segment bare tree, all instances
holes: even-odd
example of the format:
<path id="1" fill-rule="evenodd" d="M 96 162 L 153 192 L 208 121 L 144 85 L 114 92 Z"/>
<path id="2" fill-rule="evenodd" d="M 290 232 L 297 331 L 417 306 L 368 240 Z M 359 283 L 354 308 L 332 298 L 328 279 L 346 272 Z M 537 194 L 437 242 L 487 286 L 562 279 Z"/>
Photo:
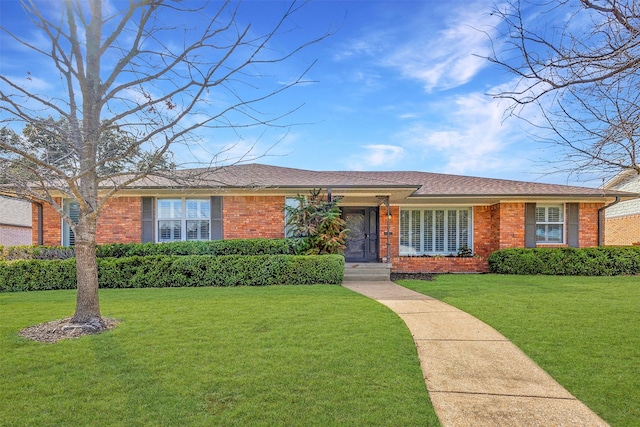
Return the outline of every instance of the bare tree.
<path id="1" fill-rule="evenodd" d="M 62 85 L 62 93 L 39 93 L 27 83 L 37 76 L 26 69 L 27 84 L 23 84 L 14 76 L 0 75 L 0 116 L 3 127 L 0 140 L 0 165 L 18 194 L 33 201 L 52 205 L 74 232 L 78 288 L 74 323 L 103 325 L 99 307 L 96 250 L 97 220 L 108 199 L 124 188 L 151 174 L 160 174 L 172 170 L 173 152 L 178 144 L 188 144 L 196 131 L 266 125 L 279 126 L 287 112 L 275 117 L 260 114 L 257 105 L 303 82 L 307 69 L 302 70 L 295 79 L 283 84 L 269 86 L 263 77 L 264 67 L 286 61 L 303 48 L 325 37 L 304 41 L 283 53 L 272 48 L 272 43 L 292 30 L 291 19 L 303 5 L 293 1 L 264 33 L 258 33 L 241 18 L 242 4 L 232 1 L 204 3 L 163 0 L 134 0 L 114 3 L 118 10 L 106 10 L 103 0 L 66 0 L 61 3 L 38 3 L 34 0 L 23 0 L 22 6 L 47 43 L 40 44 L 3 27 L 4 35 L 52 65 L 49 71 Z M 79 204 L 78 222 L 71 220 L 56 196 L 73 200 Z M 20 125 L 27 125 L 23 137 L 11 130 Z M 57 13 L 44 9 L 58 4 Z"/>
<path id="2" fill-rule="evenodd" d="M 640 114 L 640 3 L 634 0 L 590 0 L 528 1 L 515 0 L 495 10 L 505 31 L 503 37 L 494 41 L 494 53 L 488 60 L 503 67 L 518 78 L 513 88 L 491 95 L 512 101 L 508 113 L 523 118 L 539 129 L 533 133 L 543 141 L 556 145 L 563 151 L 564 157 L 557 162 L 561 171 L 602 178 L 630 168 L 640 174 Z M 532 106 L 538 107 L 536 112 L 529 111 Z"/>

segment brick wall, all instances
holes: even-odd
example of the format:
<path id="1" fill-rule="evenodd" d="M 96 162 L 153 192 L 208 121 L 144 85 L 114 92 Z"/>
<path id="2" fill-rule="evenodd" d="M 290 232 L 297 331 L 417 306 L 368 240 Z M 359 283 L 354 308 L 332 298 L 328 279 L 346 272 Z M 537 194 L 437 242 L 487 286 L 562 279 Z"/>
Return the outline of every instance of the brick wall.
<path id="1" fill-rule="evenodd" d="M 98 244 L 113 243 L 135 243 L 141 241 L 141 197 L 114 197 L 107 202 L 99 218 L 96 240 Z M 43 204 L 43 246 L 57 246 L 62 244 L 62 220 L 57 211 L 50 204 Z M 38 224 L 37 205 L 33 204 L 33 211 L 32 218 L 33 224 L 31 238 L 32 244 L 37 245 L 38 237 Z M 56 203 L 61 203 L 61 199 L 56 199 Z"/>
<path id="2" fill-rule="evenodd" d="M 606 230 L 604 242 L 605 245 L 630 245 L 640 242 L 640 214 L 630 215 L 610 218 L 606 218 L 605 225 L 605 230 Z"/>
<path id="3" fill-rule="evenodd" d="M 31 244 L 31 227 L 21 227 L 6 225 L 0 225 L 0 246 L 18 246 L 27 245 Z"/>
<path id="4" fill-rule="evenodd" d="M 252 238 L 262 237 L 263 238 L 284 238 L 284 213 L 283 209 L 285 201 L 284 196 L 268 196 L 264 197 L 252 196 L 229 196 L 223 198 L 223 231 L 225 239 Z"/>
<path id="5" fill-rule="evenodd" d="M 399 207 L 391 207 L 392 218 L 391 229 L 391 252 L 392 272 L 422 272 L 443 273 L 484 272 L 488 272 L 487 258 L 492 252 L 499 249 L 514 248 L 521 248 L 525 246 L 525 203 L 502 203 L 489 206 L 474 206 L 474 252 L 476 256 L 472 258 L 440 257 L 399 256 Z M 598 203 L 582 203 L 580 207 L 580 228 L 579 241 L 580 247 L 598 246 L 598 209 L 604 205 Z M 386 207 L 381 207 L 380 230 L 386 230 Z M 386 238 L 382 236 L 380 244 L 380 253 L 383 258 L 386 254 Z M 640 216 L 638 216 L 638 227 L 640 232 Z M 551 245 L 539 245 L 547 248 Z M 566 245 L 555 245 L 566 247 Z"/>
<path id="6" fill-rule="evenodd" d="M 581 203 L 579 207 L 579 247 L 594 247 L 598 246 L 598 210 L 604 206 L 604 203 Z"/>
<path id="7" fill-rule="evenodd" d="M 491 217 L 489 207 L 474 208 L 474 252 L 480 256 L 470 258 L 444 257 L 399 256 L 399 235 L 400 207 L 391 205 L 390 210 L 392 216 L 390 227 L 390 249 L 392 268 L 392 272 L 419 272 L 442 273 L 480 273 L 489 271 L 485 255 L 489 253 L 488 237 L 491 233 L 486 224 L 490 223 Z M 387 245 L 386 233 L 387 227 L 387 211 L 385 206 L 380 206 L 380 221 L 379 226 L 380 232 L 379 253 L 381 258 L 386 257 Z"/>
<path id="8" fill-rule="evenodd" d="M 492 214 L 493 210 L 491 206 L 477 206 L 473 208 L 473 228 L 473 248 L 474 254 L 484 257 L 486 257 L 495 250 L 495 245 L 493 237 L 493 219 Z"/>
<path id="9" fill-rule="evenodd" d="M 62 227 L 61 218 L 56 210 L 49 204 L 42 204 L 43 230 L 43 245 L 48 246 L 59 246 L 62 242 Z M 38 221 L 37 206 L 34 202 L 32 206 L 32 244 L 37 245 L 38 243 Z M 55 202 L 61 203 L 61 201 L 58 197 Z"/>
<path id="10" fill-rule="evenodd" d="M 493 246 L 495 250 L 509 248 L 520 248 L 525 246 L 525 203 L 501 203 L 497 208 L 499 211 L 498 221 L 491 223 L 495 226 L 492 231 L 497 239 L 497 247 Z"/>
<path id="11" fill-rule="evenodd" d="M 141 242 L 142 228 L 142 199 L 139 197 L 116 197 L 108 200 L 98 220 L 97 241 L 98 244 L 114 243 L 137 243 Z"/>

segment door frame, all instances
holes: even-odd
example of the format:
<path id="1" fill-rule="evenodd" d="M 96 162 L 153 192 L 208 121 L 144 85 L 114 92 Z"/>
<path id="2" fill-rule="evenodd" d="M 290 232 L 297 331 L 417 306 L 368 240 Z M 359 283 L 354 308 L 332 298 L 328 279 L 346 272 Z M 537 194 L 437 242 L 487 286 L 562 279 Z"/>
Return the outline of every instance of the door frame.
<path id="1" fill-rule="evenodd" d="M 358 258 L 358 259 L 347 257 L 347 249 L 345 249 L 345 260 L 348 262 L 379 262 L 380 242 L 380 218 L 379 220 L 380 211 L 378 206 L 349 206 L 341 208 L 343 220 L 348 212 L 359 212 L 364 211 L 364 225 L 365 235 L 364 254 L 363 258 Z M 375 215 L 375 229 L 373 233 L 371 231 L 371 218 L 372 214 Z M 348 245 L 348 240 L 344 243 Z"/>

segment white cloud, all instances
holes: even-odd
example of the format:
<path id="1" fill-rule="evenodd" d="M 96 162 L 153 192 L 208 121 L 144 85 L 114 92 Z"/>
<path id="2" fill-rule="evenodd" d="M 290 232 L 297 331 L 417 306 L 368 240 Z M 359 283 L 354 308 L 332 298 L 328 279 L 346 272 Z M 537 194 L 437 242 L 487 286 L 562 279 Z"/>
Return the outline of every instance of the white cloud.
<path id="1" fill-rule="evenodd" d="M 494 34 L 497 18 L 491 15 L 492 3 L 481 0 L 463 6 L 450 11 L 448 20 L 444 23 L 445 27 L 436 33 L 431 33 L 428 27 L 422 31 L 416 32 L 416 36 L 408 40 L 404 43 L 390 55 L 385 58 L 385 65 L 399 69 L 404 76 L 421 81 L 426 91 L 449 89 L 467 83 L 483 68 L 488 65 L 487 61 L 481 57 L 490 55 L 490 41 L 488 35 Z"/>
<path id="2" fill-rule="evenodd" d="M 433 116 L 430 121 L 416 121 L 399 133 L 395 137 L 406 150 L 419 154 L 423 163 L 431 166 L 425 168 L 434 171 L 457 174 L 486 175 L 496 173 L 520 172 L 524 169 L 530 169 L 531 162 L 528 157 L 530 149 L 524 142 L 527 136 L 519 129 L 515 120 L 504 120 L 504 109 L 498 102 L 487 96 L 477 92 L 445 99 L 434 107 L 434 111 L 446 111 L 445 115 L 438 113 Z"/>
<path id="3" fill-rule="evenodd" d="M 486 0 L 476 0 L 471 3 L 464 2 L 452 4 L 461 6 L 451 8 L 445 12 L 433 13 L 434 4 L 426 1 L 421 11 L 417 11 L 411 20 L 400 25 L 394 22 L 383 28 L 366 28 L 361 37 L 354 39 L 340 47 L 334 57 L 335 61 L 360 60 L 364 57 L 370 57 L 375 64 L 398 71 L 403 77 L 421 82 L 427 92 L 450 89 L 467 83 L 481 70 L 488 65 L 488 61 L 481 56 L 490 56 L 491 42 L 489 37 L 494 38 L 499 19 L 490 13 L 496 7 L 493 2 Z M 434 22 L 433 16 L 447 15 L 445 22 Z"/>
<path id="4" fill-rule="evenodd" d="M 348 161 L 348 168 L 354 170 L 369 170 L 383 167 L 387 169 L 399 163 L 404 157 L 405 153 L 405 149 L 402 147 L 394 145 L 380 144 L 361 145 L 359 153 L 350 157 Z"/>

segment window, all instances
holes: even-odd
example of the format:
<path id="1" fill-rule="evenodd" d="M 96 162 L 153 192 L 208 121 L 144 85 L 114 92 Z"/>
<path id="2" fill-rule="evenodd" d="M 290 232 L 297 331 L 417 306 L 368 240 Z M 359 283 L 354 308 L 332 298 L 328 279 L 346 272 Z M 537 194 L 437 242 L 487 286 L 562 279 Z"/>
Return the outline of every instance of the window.
<path id="1" fill-rule="evenodd" d="M 536 227 L 536 243 L 551 243 L 560 244 L 564 243 L 564 205 L 536 205 L 535 213 Z"/>
<path id="2" fill-rule="evenodd" d="M 62 220 L 62 246 L 75 246 L 75 236 L 73 231 L 66 221 Z M 79 215 L 79 205 L 76 201 L 66 200 L 63 203 L 63 209 L 66 214 L 76 223 L 77 223 Z"/>
<path id="3" fill-rule="evenodd" d="M 211 205 L 209 199 L 158 199 L 157 204 L 157 238 L 158 242 L 165 242 L 185 240 L 210 240 Z"/>
<path id="4" fill-rule="evenodd" d="M 400 213 L 400 255 L 442 255 L 457 254 L 461 248 L 472 248 L 472 233 L 471 208 L 456 209 L 439 208 L 426 210 L 410 209 L 402 209 Z"/>
<path id="5" fill-rule="evenodd" d="M 284 225 L 285 229 L 284 232 L 286 237 L 294 237 L 294 228 L 290 226 L 287 226 L 290 216 L 288 209 L 285 208 L 285 221 Z M 297 198 L 287 197 L 285 199 L 285 207 L 296 208 L 300 207 L 300 202 Z"/>

